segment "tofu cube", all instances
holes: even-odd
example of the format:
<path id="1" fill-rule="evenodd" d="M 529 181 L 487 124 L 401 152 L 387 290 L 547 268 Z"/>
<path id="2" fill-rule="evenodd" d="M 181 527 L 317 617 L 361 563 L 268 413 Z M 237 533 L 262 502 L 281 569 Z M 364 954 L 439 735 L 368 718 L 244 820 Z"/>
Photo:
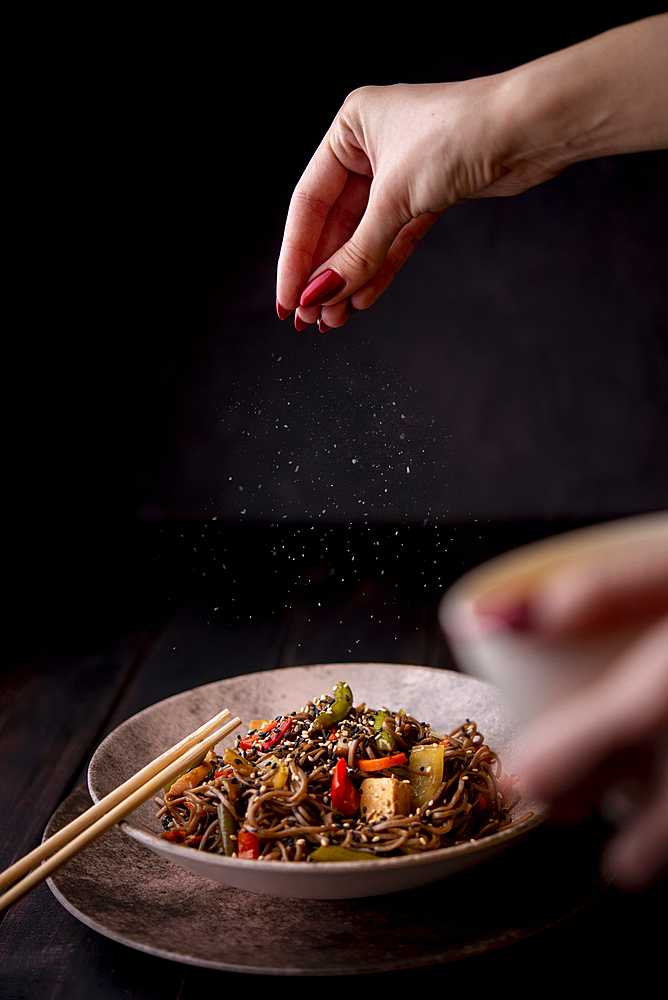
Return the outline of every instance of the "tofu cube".
<path id="1" fill-rule="evenodd" d="M 405 816 L 410 814 L 414 794 L 412 787 L 393 776 L 368 778 L 362 781 L 361 789 L 360 813 L 362 820 L 368 822 L 400 816 Z"/>

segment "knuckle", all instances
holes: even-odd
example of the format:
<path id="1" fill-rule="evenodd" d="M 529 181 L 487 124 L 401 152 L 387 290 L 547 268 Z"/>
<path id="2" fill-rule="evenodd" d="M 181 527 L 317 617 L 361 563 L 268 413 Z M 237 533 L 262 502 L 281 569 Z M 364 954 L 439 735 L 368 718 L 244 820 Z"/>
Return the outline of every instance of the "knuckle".
<path id="1" fill-rule="evenodd" d="M 364 106 L 375 98 L 379 90 L 386 89 L 373 85 L 364 85 L 353 90 L 348 94 L 343 103 L 340 114 L 358 114 Z"/>
<path id="2" fill-rule="evenodd" d="M 297 210 L 302 218 L 313 218 L 320 224 L 326 219 L 329 209 L 327 201 L 310 191 L 298 187 L 293 194 L 292 203 L 292 207 Z"/>
<path id="3" fill-rule="evenodd" d="M 367 86 L 361 86 L 363 87 L 356 88 L 349 92 L 344 101 L 342 107 L 346 109 L 351 109 L 358 106 L 370 88 Z"/>
<path id="4" fill-rule="evenodd" d="M 368 251 L 357 243 L 353 238 L 340 249 L 340 258 L 345 269 L 349 271 L 352 271 L 365 280 L 376 272 L 380 263 L 375 260 L 373 254 Z"/>

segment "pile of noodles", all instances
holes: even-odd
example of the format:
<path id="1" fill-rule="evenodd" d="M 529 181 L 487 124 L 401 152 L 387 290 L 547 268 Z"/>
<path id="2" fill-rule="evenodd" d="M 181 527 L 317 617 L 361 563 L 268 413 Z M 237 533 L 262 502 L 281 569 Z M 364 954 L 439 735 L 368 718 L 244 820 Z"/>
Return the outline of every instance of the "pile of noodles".
<path id="1" fill-rule="evenodd" d="M 449 735 L 433 734 L 429 726 L 402 712 L 392 713 L 383 726 L 407 757 L 414 746 L 445 742 L 443 780 L 435 795 L 409 815 L 368 822 L 359 816 L 343 817 L 332 808 L 330 794 L 333 770 L 340 756 L 346 756 L 352 769 L 357 758 L 383 757 L 376 747 L 374 736 L 374 712 L 363 705 L 351 709 L 345 719 L 337 725 L 335 737 L 329 729 L 311 730 L 312 722 L 333 702 L 332 696 L 322 696 L 291 715 L 291 728 L 281 743 L 264 752 L 256 747 L 240 750 L 238 736 L 233 754 L 243 765 L 224 763 L 219 755 L 211 754 L 212 770 L 200 784 L 175 797 L 155 798 L 167 839 L 204 851 L 225 853 L 219 823 L 219 803 L 229 810 L 239 827 L 252 831 L 258 839 L 260 860 L 305 861 L 320 846 L 333 845 L 370 852 L 380 857 L 431 851 L 481 838 L 522 821 L 510 819 L 512 780 L 503 774 L 498 757 L 486 744 L 474 721 L 467 720 Z M 289 771 L 282 788 L 273 785 L 279 762 Z M 375 778 L 394 774 L 405 779 L 408 767 L 374 772 Z M 358 788 L 363 774 L 348 772 Z"/>

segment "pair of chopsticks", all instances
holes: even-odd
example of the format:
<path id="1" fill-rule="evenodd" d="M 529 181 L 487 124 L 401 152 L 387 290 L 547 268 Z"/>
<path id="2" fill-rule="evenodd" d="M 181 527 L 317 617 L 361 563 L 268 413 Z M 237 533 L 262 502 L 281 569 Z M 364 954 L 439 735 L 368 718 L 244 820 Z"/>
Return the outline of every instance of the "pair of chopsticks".
<path id="1" fill-rule="evenodd" d="M 0 874 L 0 911 L 5 909 L 28 892 L 144 802 L 201 760 L 202 756 L 241 724 L 241 719 L 236 717 L 228 721 L 231 712 L 225 709 L 146 766 L 113 791 Z"/>

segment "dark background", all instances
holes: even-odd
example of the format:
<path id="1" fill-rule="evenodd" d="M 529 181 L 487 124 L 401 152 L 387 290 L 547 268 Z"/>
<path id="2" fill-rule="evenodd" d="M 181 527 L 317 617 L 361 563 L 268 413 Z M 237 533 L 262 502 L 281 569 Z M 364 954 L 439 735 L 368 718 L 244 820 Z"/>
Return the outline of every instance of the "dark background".
<path id="1" fill-rule="evenodd" d="M 658 9 L 627 3 L 614 16 L 562 9 L 535 25 L 504 14 L 412 19 L 406 10 L 381 30 L 344 11 L 192 15 L 143 21 L 111 17 L 32 26 L 16 37 L 23 64 L 15 85 L 22 102 L 12 202 L 19 220 L 15 256 L 18 309 L 7 338 L 9 630 L 22 648 L 96 621 L 114 622 L 122 606 L 214 579 L 251 603 L 268 574 L 320 560 L 330 574 L 355 572 L 366 563 L 442 587 L 458 573 L 457 540 L 493 537 L 498 548 L 577 524 L 665 507 L 668 496 L 666 282 L 667 153 L 650 153 L 586 162 L 518 198 L 479 200 L 450 212 L 433 228 L 386 295 L 372 308 L 326 336 L 277 321 L 274 305 L 275 267 L 287 205 L 295 182 L 349 90 L 365 84 L 458 79 L 502 70 Z"/>

